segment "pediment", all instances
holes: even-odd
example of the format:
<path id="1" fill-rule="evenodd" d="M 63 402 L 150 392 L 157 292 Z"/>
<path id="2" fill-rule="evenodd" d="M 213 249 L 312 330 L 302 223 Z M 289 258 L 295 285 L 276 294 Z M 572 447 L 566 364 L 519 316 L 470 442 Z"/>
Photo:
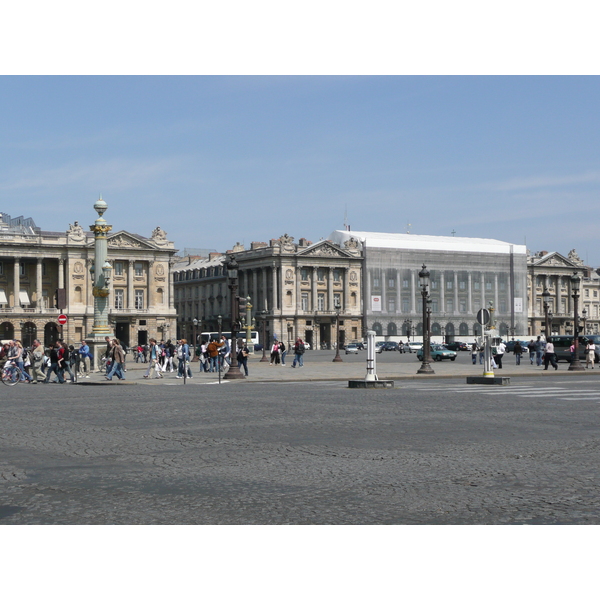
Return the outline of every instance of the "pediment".
<path id="1" fill-rule="evenodd" d="M 561 267 L 576 270 L 580 268 L 580 265 L 576 264 L 576 263 L 557 252 L 552 252 L 542 257 L 538 260 L 533 263 L 537 267 L 555 267 L 553 268 Z"/>
<path id="2" fill-rule="evenodd" d="M 345 250 L 344 250 L 327 240 L 323 240 L 304 249 L 298 252 L 298 256 L 311 257 L 348 258 L 356 258 L 353 254 Z"/>
<path id="3" fill-rule="evenodd" d="M 143 249 L 151 249 L 155 251 L 156 247 L 151 241 L 142 240 L 135 236 L 124 231 L 121 231 L 108 236 L 108 248 Z"/>

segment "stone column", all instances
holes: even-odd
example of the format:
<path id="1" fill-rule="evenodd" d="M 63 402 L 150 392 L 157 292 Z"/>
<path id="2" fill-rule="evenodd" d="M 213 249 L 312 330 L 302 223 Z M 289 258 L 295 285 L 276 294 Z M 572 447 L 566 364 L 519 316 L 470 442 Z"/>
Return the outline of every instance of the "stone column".
<path id="1" fill-rule="evenodd" d="M 174 309 L 174 299 L 175 295 L 174 290 L 174 275 L 172 267 L 172 263 L 170 261 L 169 266 L 169 300 L 168 305 L 170 309 Z"/>
<path id="2" fill-rule="evenodd" d="M 36 273 L 36 312 L 43 312 L 43 293 L 42 270 L 42 258 L 37 258 Z"/>
<path id="3" fill-rule="evenodd" d="M 262 267 L 262 272 L 263 288 L 262 293 L 263 301 L 263 305 L 265 310 L 269 310 L 268 303 L 268 288 L 267 271 L 267 267 Z"/>
<path id="4" fill-rule="evenodd" d="M 416 314 L 416 296 L 417 292 L 416 287 L 416 270 L 412 268 L 410 272 L 411 274 L 411 314 L 414 315 Z"/>
<path id="5" fill-rule="evenodd" d="M 134 310 L 134 261 L 129 259 L 128 263 L 127 284 L 128 285 L 127 292 L 127 300 L 126 307 L 130 310 Z"/>
<path id="6" fill-rule="evenodd" d="M 480 275 L 481 295 L 481 300 L 482 308 L 487 308 L 486 303 L 485 277 L 485 273 L 481 271 Z"/>
<path id="7" fill-rule="evenodd" d="M 494 306 L 496 313 L 498 316 L 499 304 L 498 281 L 498 276 L 496 272 L 494 275 Z"/>
<path id="8" fill-rule="evenodd" d="M 345 311 L 350 311 L 350 296 L 349 275 L 350 271 L 349 267 L 344 267 L 344 276 L 343 291 L 342 306 Z"/>
<path id="9" fill-rule="evenodd" d="M 20 291 L 20 262 L 17 256 L 14 261 L 13 280 L 14 291 L 13 302 L 13 307 L 19 307 L 20 305 L 19 297 Z"/>
<path id="10" fill-rule="evenodd" d="M 458 293 L 458 272 L 454 270 L 454 315 L 458 315 L 459 314 Z"/>
<path id="11" fill-rule="evenodd" d="M 471 271 L 468 271 L 468 284 L 467 282 L 468 288 L 468 312 L 469 314 L 473 314 L 472 298 L 472 275 Z"/>
<path id="12" fill-rule="evenodd" d="M 317 297 L 318 275 L 317 272 L 317 267 L 314 265 L 312 275 L 312 312 L 315 314 L 318 308 Z"/>
<path id="13" fill-rule="evenodd" d="M 334 310 L 333 281 L 334 279 L 333 276 L 333 268 L 329 266 L 328 270 L 327 293 L 327 310 L 332 311 Z"/>
<path id="14" fill-rule="evenodd" d="M 65 262 L 63 258 L 59 258 L 61 259 L 58 259 L 58 288 L 60 289 L 64 289 L 65 285 L 64 268 L 64 264 Z"/>
<path id="15" fill-rule="evenodd" d="M 399 314 L 402 312 L 402 301 L 401 274 L 399 268 L 396 272 L 396 282 L 397 296 L 396 313 Z"/>
<path id="16" fill-rule="evenodd" d="M 387 308 L 386 299 L 386 274 L 385 269 L 380 269 L 380 277 L 381 299 L 381 307 L 382 315 L 388 312 Z"/>
<path id="17" fill-rule="evenodd" d="M 442 270 L 440 273 L 440 312 L 445 315 L 446 311 L 445 298 L 445 278 L 444 273 Z"/>
<path id="18" fill-rule="evenodd" d="M 301 267 L 297 266 L 295 268 L 295 296 L 296 316 L 302 310 L 301 297 Z M 297 333 L 297 323 L 298 319 L 296 317 L 295 322 L 295 330 Z"/>
<path id="19" fill-rule="evenodd" d="M 278 300 L 278 291 L 277 270 L 277 266 L 272 265 L 271 271 L 272 275 L 272 307 L 273 313 L 279 307 Z"/>
<path id="20" fill-rule="evenodd" d="M 252 303 L 254 307 L 255 313 L 261 311 L 262 309 L 260 305 L 258 294 L 258 273 L 256 269 L 250 270 L 250 272 L 252 274 L 253 294 L 252 299 L 253 297 Z"/>

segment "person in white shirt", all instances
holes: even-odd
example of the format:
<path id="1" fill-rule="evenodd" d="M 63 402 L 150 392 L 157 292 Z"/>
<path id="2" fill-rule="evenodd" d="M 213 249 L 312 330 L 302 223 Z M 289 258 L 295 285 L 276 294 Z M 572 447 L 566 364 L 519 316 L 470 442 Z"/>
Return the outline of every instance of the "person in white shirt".
<path id="1" fill-rule="evenodd" d="M 586 369 L 591 363 L 591 368 L 594 369 L 595 353 L 595 346 L 594 342 L 590 340 L 587 345 L 586 348 Z"/>
<path id="2" fill-rule="evenodd" d="M 547 341 L 544 353 L 544 370 L 548 370 L 548 363 L 550 362 L 556 371 L 558 368 L 555 353 L 554 346 L 551 341 Z"/>

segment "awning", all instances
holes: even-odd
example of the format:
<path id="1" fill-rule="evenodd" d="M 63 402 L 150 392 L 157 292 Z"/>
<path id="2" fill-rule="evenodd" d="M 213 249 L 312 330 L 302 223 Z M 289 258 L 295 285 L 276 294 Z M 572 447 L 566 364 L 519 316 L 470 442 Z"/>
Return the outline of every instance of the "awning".
<path id="1" fill-rule="evenodd" d="M 0 289 L 0 304 L 8 304 L 8 302 L 6 294 L 4 289 Z"/>
<path id="2" fill-rule="evenodd" d="M 29 305 L 30 303 L 28 292 L 25 290 L 20 290 L 19 297 L 19 301 L 21 305 Z"/>

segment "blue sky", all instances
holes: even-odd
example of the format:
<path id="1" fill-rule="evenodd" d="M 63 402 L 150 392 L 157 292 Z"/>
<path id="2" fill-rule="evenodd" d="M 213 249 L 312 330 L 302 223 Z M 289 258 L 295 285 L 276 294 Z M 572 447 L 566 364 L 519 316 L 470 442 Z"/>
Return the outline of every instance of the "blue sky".
<path id="1" fill-rule="evenodd" d="M 600 176 L 600 78 L 593 76 L 125 76 L 5 76 L 0 79 L 0 109 L 5 116 L 0 127 L 0 179 L 1 209 L 9 214 L 31 216 L 42 229 L 64 230 L 76 219 L 87 227 L 96 218 L 92 206 L 100 193 L 110 206 L 106 217 L 116 230 L 123 229 L 147 235 L 159 224 L 179 247 L 227 249 L 237 242 L 265 241 L 286 233 L 316 241 L 343 226 L 345 214 L 352 229 L 400 232 L 419 234 L 489 237 L 565 254 L 573 247 L 593 266 L 600 266 L 598 237 Z"/>

